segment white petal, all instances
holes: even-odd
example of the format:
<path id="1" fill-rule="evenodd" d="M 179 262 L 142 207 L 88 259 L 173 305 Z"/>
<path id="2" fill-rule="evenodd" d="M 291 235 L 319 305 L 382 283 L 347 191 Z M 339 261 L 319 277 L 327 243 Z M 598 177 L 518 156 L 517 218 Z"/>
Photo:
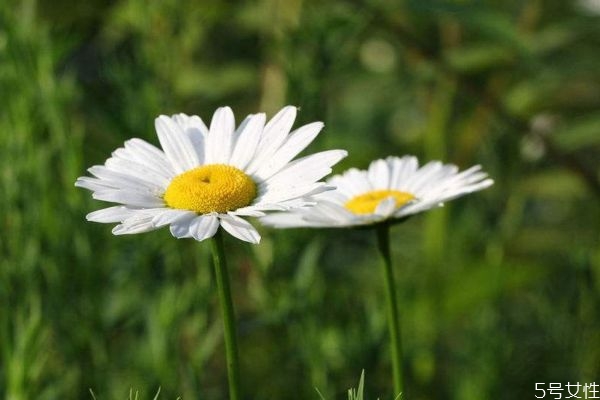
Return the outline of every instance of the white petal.
<path id="1" fill-rule="evenodd" d="M 324 125 L 322 122 L 315 122 L 304 126 L 292 132 L 283 145 L 277 150 L 273 156 L 264 162 L 256 172 L 256 175 L 261 179 L 266 180 L 274 174 L 278 172 L 289 162 L 310 144 L 316 137 L 322 129 Z"/>
<path id="2" fill-rule="evenodd" d="M 394 214 L 397 218 L 410 215 L 416 214 L 430 209 L 437 208 L 442 206 L 444 204 L 434 199 L 432 200 L 418 201 L 409 204 L 402 208 L 397 210 Z"/>
<path id="3" fill-rule="evenodd" d="M 279 228 L 307 227 L 311 224 L 304 220 L 301 214 L 297 213 L 289 212 L 282 212 L 268 215 L 260 219 L 260 222 L 264 225 Z"/>
<path id="4" fill-rule="evenodd" d="M 321 224 L 325 224 L 330 226 L 334 226 L 351 222 L 356 216 L 341 205 L 327 201 L 321 201 L 315 206 L 306 209 L 305 216 L 305 220 L 310 221 L 321 221 Z"/>
<path id="5" fill-rule="evenodd" d="M 410 177 L 407 180 L 402 187 L 409 193 L 417 194 L 418 190 L 423 184 L 427 184 L 428 180 L 442 170 L 443 164 L 438 161 L 433 161 L 428 163 L 417 171 Z"/>
<path id="6" fill-rule="evenodd" d="M 469 188 L 469 193 L 476 191 L 482 190 L 491 186 L 494 184 L 494 180 L 492 179 L 487 179 L 477 184 L 470 187 Z"/>
<path id="7" fill-rule="evenodd" d="M 115 187 L 106 182 L 99 179 L 85 176 L 77 178 L 74 186 L 93 191 L 101 191 L 111 189 L 115 189 Z"/>
<path id="8" fill-rule="evenodd" d="M 156 183 L 158 185 L 166 188 L 169 185 L 171 178 L 175 175 L 166 170 L 160 170 L 156 168 L 151 168 L 145 165 L 143 165 L 137 162 L 119 157 L 111 157 L 105 162 L 105 166 L 109 169 L 119 172 L 125 172 L 129 175 L 136 177 L 142 180 Z"/>
<path id="9" fill-rule="evenodd" d="M 249 209 L 260 211 L 284 211 L 290 209 L 285 204 L 287 202 L 268 203 L 264 203 L 260 202 L 262 203 L 257 203 L 247 207 L 242 208 L 235 210 L 234 214 L 238 215 L 239 211 L 243 211 Z M 239 214 L 240 215 L 246 215 L 244 214 Z M 253 215 L 248 215 L 251 216 Z"/>
<path id="10" fill-rule="evenodd" d="M 170 224 L 169 228 L 172 235 L 177 238 L 188 238 L 192 237 L 190 231 L 190 224 L 196 217 L 195 213 L 172 221 Z"/>
<path id="11" fill-rule="evenodd" d="M 205 155 L 205 142 L 209 131 L 201 118 L 195 115 L 189 116 L 183 113 L 172 115 L 172 119 L 182 128 L 184 132 L 189 138 L 197 154 L 200 166 L 204 163 Z"/>
<path id="12" fill-rule="evenodd" d="M 343 192 L 336 187 L 332 190 L 325 191 L 315 196 L 313 196 L 315 200 L 319 201 L 323 200 L 335 203 L 343 206 L 346 202 L 350 200 L 353 196 L 348 196 Z"/>
<path id="13" fill-rule="evenodd" d="M 115 235 L 136 234 L 149 232 L 156 229 L 152 227 L 151 222 L 145 221 L 137 221 L 136 223 L 132 223 L 127 225 L 123 224 L 120 224 L 114 227 L 111 232 Z"/>
<path id="14" fill-rule="evenodd" d="M 421 177 L 416 181 L 411 184 L 412 193 L 416 195 L 417 197 L 424 196 L 431 191 L 436 191 L 438 188 L 444 190 L 450 187 L 449 183 L 455 174 L 457 167 L 450 164 L 448 165 L 444 165 L 437 169 L 428 173 L 427 177 Z"/>
<path id="15" fill-rule="evenodd" d="M 240 216 L 261 217 L 265 215 L 266 214 L 262 211 L 253 206 L 249 206 L 241 208 L 232 211 L 228 214 Z"/>
<path id="16" fill-rule="evenodd" d="M 471 184 L 484 180 L 488 176 L 486 173 L 482 172 L 478 172 L 462 178 L 462 182 L 465 184 Z"/>
<path id="17" fill-rule="evenodd" d="M 289 212 L 277 213 L 271 214 L 259 220 L 266 225 L 282 228 L 297 227 L 341 227 L 362 224 L 364 219 L 352 213 L 340 204 L 327 201 L 320 201 L 314 206 L 304 207 L 295 209 Z"/>
<path id="18" fill-rule="evenodd" d="M 141 139 L 134 138 L 125 142 L 124 146 L 126 151 L 120 153 L 120 156 L 143 165 L 151 169 L 155 169 L 161 171 L 167 176 L 174 176 L 175 172 L 172 165 L 168 160 L 165 153 L 151 144 Z"/>
<path id="19" fill-rule="evenodd" d="M 266 118 L 265 114 L 260 113 L 249 117 L 246 122 L 241 125 L 239 131 L 239 135 L 236 140 L 235 147 L 230 160 L 230 164 L 242 170 L 244 170 L 255 154 L 259 141 L 260 141 Z"/>
<path id="20" fill-rule="evenodd" d="M 182 218 L 189 217 L 195 217 L 197 214 L 191 211 L 170 209 L 165 209 L 165 211 L 161 213 L 156 215 L 152 220 L 153 225 L 156 227 L 160 227 L 171 224 L 178 220 Z"/>
<path id="21" fill-rule="evenodd" d="M 480 171 L 482 167 L 480 166 L 482 165 L 475 165 L 465 170 L 458 174 L 458 176 L 463 177 L 465 177 L 473 174 L 476 172 Z"/>
<path id="22" fill-rule="evenodd" d="M 394 211 L 396 207 L 396 201 L 394 197 L 389 197 L 379 202 L 375 210 L 374 214 L 381 216 L 385 218 L 389 217 Z"/>
<path id="23" fill-rule="evenodd" d="M 446 187 L 451 187 L 455 185 L 460 186 L 467 184 L 471 184 L 476 182 L 482 180 L 488 176 L 487 173 L 481 172 L 481 166 L 477 165 L 453 176 L 447 177 L 444 183 Z"/>
<path id="24" fill-rule="evenodd" d="M 207 164 L 222 163 L 228 163 L 231 156 L 231 152 L 235 122 L 234 116 L 230 107 L 221 107 L 216 110 L 211 121 L 209 134 L 208 134 L 206 142 L 206 156 L 205 161 Z"/>
<path id="25" fill-rule="evenodd" d="M 221 226 L 229 233 L 233 236 L 243 241 L 249 242 L 257 245 L 260 241 L 260 236 L 254 227 L 249 223 L 245 220 L 241 218 L 234 215 L 229 214 L 227 215 L 220 215 L 221 222 Z"/>
<path id="26" fill-rule="evenodd" d="M 387 162 L 383 160 L 379 159 L 372 162 L 369 167 L 368 172 L 368 178 L 370 182 L 372 187 L 377 190 L 385 189 L 389 189 L 389 181 L 390 175 Z"/>
<path id="27" fill-rule="evenodd" d="M 152 195 L 131 191 L 113 189 L 115 190 L 108 189 L 105 190 L 94 192 L 92 196 L 94 199 L 123 204 L 131 206 L 151 208 L 158 207 L 164 207 L 164 203 L 162 199 Z"/>
<path id="28" fill-rule="evenodd" d="M 252 174 L 258 170 L 264 161 L 269 159 L 282 144 L 285 140 L 291 128 L 296 117 L 297 110 L 296 107 L 290 106 L 286 106 L 275 115 L 265 126 L 261 140 L 259 143 L 255 156 L 247 169 L 248 173 Z"/>
<path id="29" fill-rule="evenodd" d="M 123 206 L 114 206 L 95 211 L 86 215 L 86 219 L 93 222 L 106 223 L 122 222 L 138 210 L 133 209 Z"/>
<path id="30" fill-rule="evenodd" d="M 110 169 L 104 166 L 93 166 L 88 169 L 89 172 L 114 188 L 125 189 L 131 189 L 139 191 L 144 191 L 154 193 L 162 193 L 164 190 L 164 186 L 154 183 L 145 177 L 143 179 L 139 177 L 131 175 L 127 173 Z"/>
<path id="31" fill-rule="evenodd" d="M 121 224 L 116 226 L 112 231 L 113 235 L 134 234 L 148 232 L 156 229 L 152 224 L 152 215 L 137 214 L 128 218 Z"/>
<path id="32" fill-rule="evenodd" d="M 195 115 L 189 116 L 183 112 L 178 114 L 172 115 L 172 119 L 180 126 L 181 126 L 184 131 L 191 129 L 195 130 L 203 136 L 207 135 L 209 131 L 204 123 L 201 118 Z"/>
<path id="33" fill-rule="evenodd" d="M 343 158 L 347 156 L 346 150 L 331 150 L 313 154 L 294 161 L 286 166 L 284 169 L 266 181 L 267 185 L 273 188 L 279 186 L 289 186 L 291 182 L 305 183 L 314 182 L 322 178 L 331 172 L 331 167 Z"/>
<path id="34" fill-rule="evenodd" d="M 337 189 L 349 198 L 357 196 L 373 190 L 371 183 L 368 179 L 366 171 L 362 171 L 355 168 L 351 168 L 342 175 L 337 175 L 329 179 L 328 182 L 333 186 L 337 187 Z"/>
<path id="35" fill-rule="evenodd" d="M 135 152 L 139 152 L 147 154 L 153 157 L 162 159 L 166 160 L 166 156 L 165 156 L 164 152 L 155 146 L 142 139 L 137 138 L 133 138 L 125 141 L 125 148 L 131 150 Z"/>
<path id="36" fill-rule="evenodd" d="M 440 173 L 430 177 L 428 183 L 421 183 L 415 190 L 415 194 L 419 197 L 429 199 L 438 199 L 442 201 L 455 198 L 467 193 L 482 189 L 474 189 L 478 183 L 487 177 L 487 173 L 479 172 L 479 165 L 460 174 L 456 174 L 456 167 L 452 165 L 448 165 L 443 168 L 448 170 L 446 174 Z"/>
<path id="37" fill-rule="evenodd" d="M 181 127 L 170 118 L 164 115 L 162 115 L 155 119 L 155 127 L 159 140 L 167 158 L 174 167 L 175 171 L 179 173 L 195 168 L 199 165 L 198 155 L 189 137 L 183 131 Z"/>
<path id="38" fill-rule="evenodd" d="M 202 215 L 198 216 L 191 221 L 189 225 L 189 232 L 193 238 L 198 241 L 202 241 L 213 236 L 216 232 L 219 226 L 219 221 L 216 215 Z"/>
<path id="39" fill-rule="evenodd" d="M 477 191 L 482 190 L 488 187 L 493 185 L 494 181 L 491 179 L 487 179 L 483 181 L 476 184 L 466 186 L 444 192 L 440 197 L 439 195 L 438 201 L 445 202 L 465 195 Z"/>
<path id="40" fill-rule="evenodd" d="M 395 166 L 390 179 L 390 187 L 396 189 L 401 189 L 406 186 L 406 183 L 410 177 L 414 174 L 418 167 L 418 161 L 416 157 L 412 156 L 405 156 L 401 158 L 394 157 L 395 161 Z"/>
<path id="41" fill-rule="evenodd" d="M 292 183 L 288 186 L 268 189 L 265 194 L 256 199 L 257 203 L 277 203 L 298 198 L 301 197 L 314 195 L 330 189 L 332 188 L 323 182 L 318 182 L 314 183 L 304 183 L 296 184 Z"/>

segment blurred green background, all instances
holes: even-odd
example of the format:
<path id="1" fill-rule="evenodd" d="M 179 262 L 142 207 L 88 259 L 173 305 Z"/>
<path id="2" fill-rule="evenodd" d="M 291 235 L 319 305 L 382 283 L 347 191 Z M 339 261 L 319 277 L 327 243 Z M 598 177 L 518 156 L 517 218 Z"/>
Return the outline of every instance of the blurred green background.
<path id="1" fill-rule="evenodd" d="M 491 188 L 412 219 L 392 230 L 404 339 L 408 399 L 534 399 L 536 382 L 600 383 L 600 8 L 599 0 L 329 1 L 300 0 L 212 1 L 91 0 L 87 2 L 7 0 L 0 3 L 0 397 L 11 400 L 90 399 L 90 387 L 99 399 L 125 399 L 131 387 L 150 399 L 161 386 L 161 399 L 225 399 L 226 383 L 221 323 L 207 243 L 173 239 L 167 230 L 126 237 L 112 237 L 109 225 L 86 223 L 84 214 L 104 206 L 72 184 L 91 165 L 100 164 L 126 139 L 137 136 L 158 145 L 152 122 L 157 115 L 184 112 L 208 119 L 219 105 L 231 105 L 240 121 L 247 114 L 265 110 L 270 116 L 286 103 L 301 107 L 296 126 L 319 119 L 327 124 L 309 151 L 345 147 L 351 155 L 335 168 L 366 167 L 371 159 L 412 153 L 424 160 L 441 159 L 464 168 L 480 162 L 497 183 Z M 392 395 L 382 279 L 371 231 L 301 230 L 277 231 L 261 228 L 262 243 L 255 247 L 227 238 L 239 330 L 242 371 L 248 399 L 318 399 L 315 387 L 328 399 L 343 398 L 365 368 L 367 398 L 389 399 Z"/>

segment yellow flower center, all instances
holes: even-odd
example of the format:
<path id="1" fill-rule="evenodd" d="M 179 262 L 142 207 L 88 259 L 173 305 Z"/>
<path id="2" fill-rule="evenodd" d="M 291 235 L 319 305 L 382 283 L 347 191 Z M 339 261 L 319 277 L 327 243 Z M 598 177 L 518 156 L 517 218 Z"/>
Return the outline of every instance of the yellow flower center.
<path id="1" fill-rule="evenodd" d="M 393 190 L 375 190 L 354 197 L 345 203 L 344 207 L 355 214 L 364 215 L 374 213 L 377 206 L 381 201 L 392 196 L 395 200 L 395 207 L 398 208 L 415 199 L 415 198 L 412 194 L 405 192 Z"/>
<path id="2" fill-rule="evenodd" d="M 201 214 L 213 212 L 222 213 L 247 206 L 253 201 L 257 193 L 255 182 L 242 171 L 232 166 L 220 164 L 212 164 L 199 167 L 185 172 L 173 178 L 162 198 L 170 208 L 194 211 Z"/>

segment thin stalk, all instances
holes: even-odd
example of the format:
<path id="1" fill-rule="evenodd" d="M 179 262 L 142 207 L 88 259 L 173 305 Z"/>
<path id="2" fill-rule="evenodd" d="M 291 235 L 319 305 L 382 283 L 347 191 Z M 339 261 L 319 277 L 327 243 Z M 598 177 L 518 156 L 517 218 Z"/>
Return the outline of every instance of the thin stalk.
<path id="1" fill-rule="evenodd" d="M 212 239 L 212 247 L 213 259 L 220 305 L 224 328 L 224 339 L 225 343 L 229 389 L 229 400 L 238 400 L 241 398 L 240 391 L 240 383 L 239 366 L 235 322 L 235 317 L 229 282 L 229 277 L 223 243 L 222 231 L 219 229 Z"/>
<path id="2" fill-rule="evenodd" d="M 387 315 L 391 348 L 391 355 L 393 370 L 393 377 L 395 396 L 403 392 L 402 352 L 400 324 L 398 314 L 397 299 L 394 276 L 391 259 L 389 232 L 390 227 L 388 223 L 382 223 L 376 227 L 378 247 L 381 257 L 386 289 L 387 307 Z"/>

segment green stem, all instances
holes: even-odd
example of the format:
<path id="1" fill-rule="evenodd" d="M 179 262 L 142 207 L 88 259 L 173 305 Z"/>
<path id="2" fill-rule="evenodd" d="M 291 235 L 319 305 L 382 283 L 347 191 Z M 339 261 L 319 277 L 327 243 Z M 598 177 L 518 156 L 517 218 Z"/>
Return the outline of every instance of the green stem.
<path id="1" fill-rule="evenodd" d="M 240 391 L 239 363 L 236 336 L 234 311 L 229 283 L 229 277 L 223 243 L 223 239 L 221 229 L 219 229 L 212 239 L 212 248 L 214 265 L 220 304 L 224 328 L 224 335 L 228 375 L 230 400 L 238 400 L 241 398 Z"/>
<path id="2" fill-rule="evenodd" d="M 398 313 L 397 300 L 394 277 L 391 260 L 389 232 L 389 223 L 382 223 L 376 227 L 376 231 L 379 251 L 381 256 L 385 283 L 386 287 L 387 309 L 387 315 L 391 346 L 391 356 L 392 360 L 394 388 L 396 396 L 403 392 L 402 354 L 400 325 Z"/>

